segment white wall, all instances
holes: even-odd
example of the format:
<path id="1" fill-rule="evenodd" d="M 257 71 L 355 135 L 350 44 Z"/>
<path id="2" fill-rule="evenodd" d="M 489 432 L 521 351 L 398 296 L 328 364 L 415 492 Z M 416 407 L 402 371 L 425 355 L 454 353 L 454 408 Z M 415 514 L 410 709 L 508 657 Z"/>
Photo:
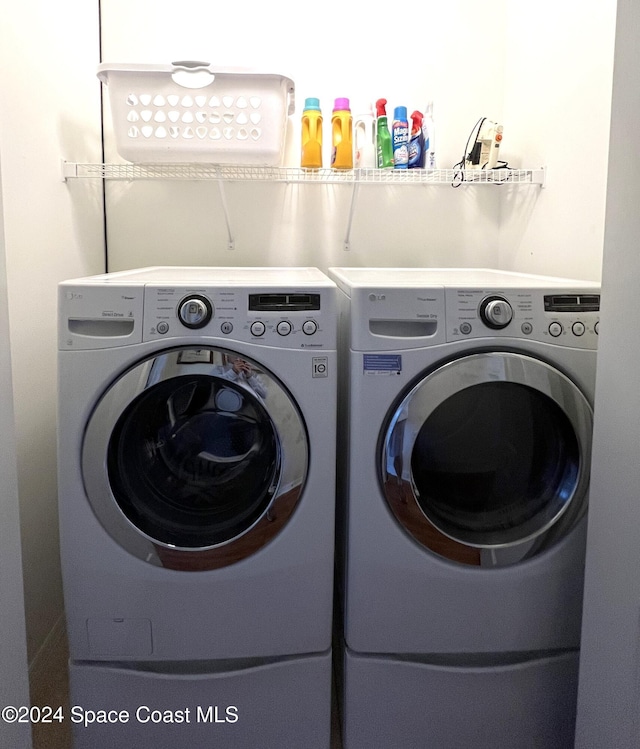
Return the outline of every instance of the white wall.
<path id="1" fill-rule="evenodd" d="M 507 42 L 505 62 L 505 142 L 513 167 L 547 166 L 548 186 L 537 193 L 513 192 L 511 198 L 502 205 L 499 263 L 503 269 L 600 280 L 602 259 L 616 0 L 600 0 L 587 6 L 578 0 L 540 0 L 534 4 L 511 0 L 508 4 Z"/>
<path id="2" fill-rule="evenodd" d="M 636 749 L 640 744 L 640 628 L 639 621 L 640 577 L 640 389 L 637 382 L 640 365 L 638 286 L 640 282 L 640 190 L 636 179 L 640 171 L 640 150 L 636 143 L 640 117 L 638 47 L 640 40 L 640 6 L 631 0 L 619 0 L 606 218 L 603 294 L 598 361 L 592 469 L 576 748 L 581 749 Z"/>
<path id="3" fill-rule="evenodd" d="M 363 104 L 382 97 L 389 99 L 388 115 L 398 103 L 422 111 L 430 98 L 435 101 L 440 165 L 452 166 L 462 154 L 469 132 L 480 115 L 502 118 L 506 18 L 504 0 L 494 3 L 491 13 L 471 0 L 440 0 L 407 12 L 407 37 L 398 34 L 391 9 L 388 23 L 381 23 L 380 14 L 341 0 L 326 0 L 315 14 L 292 0 L 222 4 L 191 0 L 180 5 L 181 12 L 148 0 L 102 0 L 104 62 L 167 62 L 183 59 L 201 59 L 220 65 L 256 65 L 262 70 L 288 74 L 295 80 L 297 107 L 288 132 L 287 165 L 299 165 L 299 121 L 305 97 L 319 96 L 325 119 L 325 145 L 334 97 L 349 96 L 355 113 Z M 110 270 L 156 263 L 195 264 L 312 264 L 324 268 L 331 264 L 380 265 L 495 265 L 498 259 L 499 193 L 494 190 L 422 186 L 364 186 L 360 189 L 351 238 L 352 252 L 343 252 L 351 192 L 348 186 L 299 186 L 230 184 L 226 189 L 237 250 L 229 253 L 218 188 L 214 183 L 111 183 L 107 186 Z M 107 122 L 107 160 L 118 160 Z M 412 13 L 418 28 L 409 28 Z"/>
<path id="4" fill-rule="evenodd" d="M 343 251 L 351 189 L 344 186 L 299 186 L 230 184 L 226 187 L 236 250 L 226 251 L 227 236 L 217 184 L 119 183 L 108 185 L 109 266 L 112 270 L 154 263 L 254 264 L 375 265 L 487 265 L 532 272 L 599 279 L 601 267 L 615 0 L 602 0 L 586 11 L 576 0 L 560 4 L 544 0 L 533 6 L 514 0 L 500 0 L 489 7 L 469 0 L 441 1 L 408 11 L 406 39 L 393 31 L 380 40 L 379 14 L 363 12 L 359 6 L 331 0 L 310 21 L 291 0 L 221 6 L 198 0 L 185 3 L 179 15 L 148 0 L 107 0 L 103 1 L 103 59 L 107 62 L 167 62 L 177 59 L 199 59 L 225 65 L 249 65 L 290 75 L 296 83 L 297 110 L 289 125 L 286 165 L 297 166 L 300 113 L 305 96 L 319 95 L 327 124 L 334 97 L 348 95 L 357 105 L 384 96 L 389 100 L 389 114 L 396 103 L 422 109 L 429 98 L 435 99 L 439 166 L 450 167 L 461 158 L 470 131 L 480 115 L 501 121 L 505 128 L 502 155 L 513 167 L 548 167 L 547 187 L 464 188 L 371 185 L 360 188 L 348 254 Z M 107 160 L 119 161 L 107 120 Z"/>
<path id="5" fill-rule="evenodd" d="M 0 633 L 0 705 L 28 705 L 29 701 L 23 585 L 18 498 L 15 433 L 10 352 L 2 194 L 0 189 L 0 439 L 0 475 L 2 479 L 0 490 Z M 0 745 L 20 749 L 26 749 L 31 746 L 30 725 L 4 722 L 0 723 Z M 0 171 L 0 187 L 2 183 L 2 176 Z"/>
<path id="6" fill-rule="evenodd" d="M 98 5 L 80 0 L 66 0 L 53 4 L 44 0 L 24 0 L 4 10 L 10 21 L 0 24 L 0 152 L 2 163 L 2 189 L 4 200 L 9 312 L 12 348 L 19 489 L 23 538 L 23 558 L 29 658 L 32 662 L 63 611 L 58 556 L 56 475 L 56 283 L 63 278 L 103 271 L 102 184 L 65 184 L 61 178 L 61 159 L 101 161 L 99 92 L 94 73 L 99 58 Z"/>

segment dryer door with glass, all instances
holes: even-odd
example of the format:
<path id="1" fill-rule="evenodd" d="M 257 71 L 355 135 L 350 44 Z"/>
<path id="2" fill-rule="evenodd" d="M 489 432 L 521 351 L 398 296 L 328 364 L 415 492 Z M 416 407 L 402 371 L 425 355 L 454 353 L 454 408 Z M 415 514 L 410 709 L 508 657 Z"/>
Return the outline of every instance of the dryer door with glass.
<path id="1" fill-rule="evenodd" d="M 259 363 L 217 347 L 169 349 L 137 363 L 114 382 L 103 395 L 89 418 L 82 447 L 82 469 L 88 499 L 101 524 L 123 548 L 149 563 L 173 569 L 200 570 L 222 567 L 251 555 L 268 543 L 284 526 L 296 507 L 306 478 L 309 455 L 307 433 L 301 413 L 284 385 Z"/>
<path id="2" fill-rule="evenodd" d="M 422 546 L 443 557 L 469 565 L 492 567 L 517 563 L 544 551 L 572 529 L 586 511 L 593 416 L 591 406 L 579 388 L 559 370 L 533 357 L 509 352 L 487 352 L 468 355 L 446 363 L 426 374 L 404 394 L 392 409 L 380 441 L 380 466 L 383 494 L 396 520 Z"/>

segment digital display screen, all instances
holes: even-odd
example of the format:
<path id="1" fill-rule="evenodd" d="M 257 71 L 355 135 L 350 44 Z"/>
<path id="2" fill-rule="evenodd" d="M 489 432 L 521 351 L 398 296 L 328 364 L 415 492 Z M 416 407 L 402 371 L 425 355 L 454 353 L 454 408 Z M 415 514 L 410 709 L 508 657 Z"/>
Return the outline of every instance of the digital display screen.
<path id="1" fill-rule="evenodd" d="M 558 294 L 556 295 L 545 295 L 544 300 L 545 311 L 550 312 L 586 312 L 599 311 L 600 307 L 600 294 Z"/>
<path id="2" fill-rule="evenodd" d="M 274 311 L 307 311 L 320 310 L 320 294 L 316 293 L 265 293 L 261 294 L 249 294 L 249 311 L 259 311 L 263 312 Z"/>

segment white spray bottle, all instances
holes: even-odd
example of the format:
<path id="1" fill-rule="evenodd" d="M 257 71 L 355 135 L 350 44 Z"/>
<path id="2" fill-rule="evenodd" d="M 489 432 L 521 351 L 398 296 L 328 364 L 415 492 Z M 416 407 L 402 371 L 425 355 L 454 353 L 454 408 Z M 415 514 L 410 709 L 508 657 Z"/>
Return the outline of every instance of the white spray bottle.
<path id="1" fill-rule="evenodd" d="M 436 169 L 435 134 L 435 127 L 433 115 L 433 102 L 431 101 L 426 106 L 423 118 L 422 125 L 424 144 L 425 157 L 424 166 L 427 169 Z"/>

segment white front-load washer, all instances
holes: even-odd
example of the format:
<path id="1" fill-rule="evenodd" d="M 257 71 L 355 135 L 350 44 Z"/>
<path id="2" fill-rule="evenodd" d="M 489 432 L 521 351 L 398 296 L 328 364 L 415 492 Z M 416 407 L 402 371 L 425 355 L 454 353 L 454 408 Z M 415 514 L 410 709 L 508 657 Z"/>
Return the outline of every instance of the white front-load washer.
<path id="1" fill-rule="evenodd" d="M 76 747 L 212 747 L 280 749 L 284 746 L 328 748 L 330 739 L 331 639 L 333 580 L 336 373 L 336 286 L 314 268 L 188 268 L 154 267 L 66 281 L 59 285 L 59 502 L 62 566 L 70 656 L 71 698 Z"/>
<path id="2" fill-rule="evenodd" d="M 458 749 L 462 747 L 556 749 L 573 743 L 599 302 L 598 284 L 480 269 L 403 269 L 333 268 L 329 274 L 338 283 L 345 370 L 341 400 L 346 460 L 338 499 L 346 509 L 342 523 L 344 649 L 343 706 L 345 749 Z"/>

